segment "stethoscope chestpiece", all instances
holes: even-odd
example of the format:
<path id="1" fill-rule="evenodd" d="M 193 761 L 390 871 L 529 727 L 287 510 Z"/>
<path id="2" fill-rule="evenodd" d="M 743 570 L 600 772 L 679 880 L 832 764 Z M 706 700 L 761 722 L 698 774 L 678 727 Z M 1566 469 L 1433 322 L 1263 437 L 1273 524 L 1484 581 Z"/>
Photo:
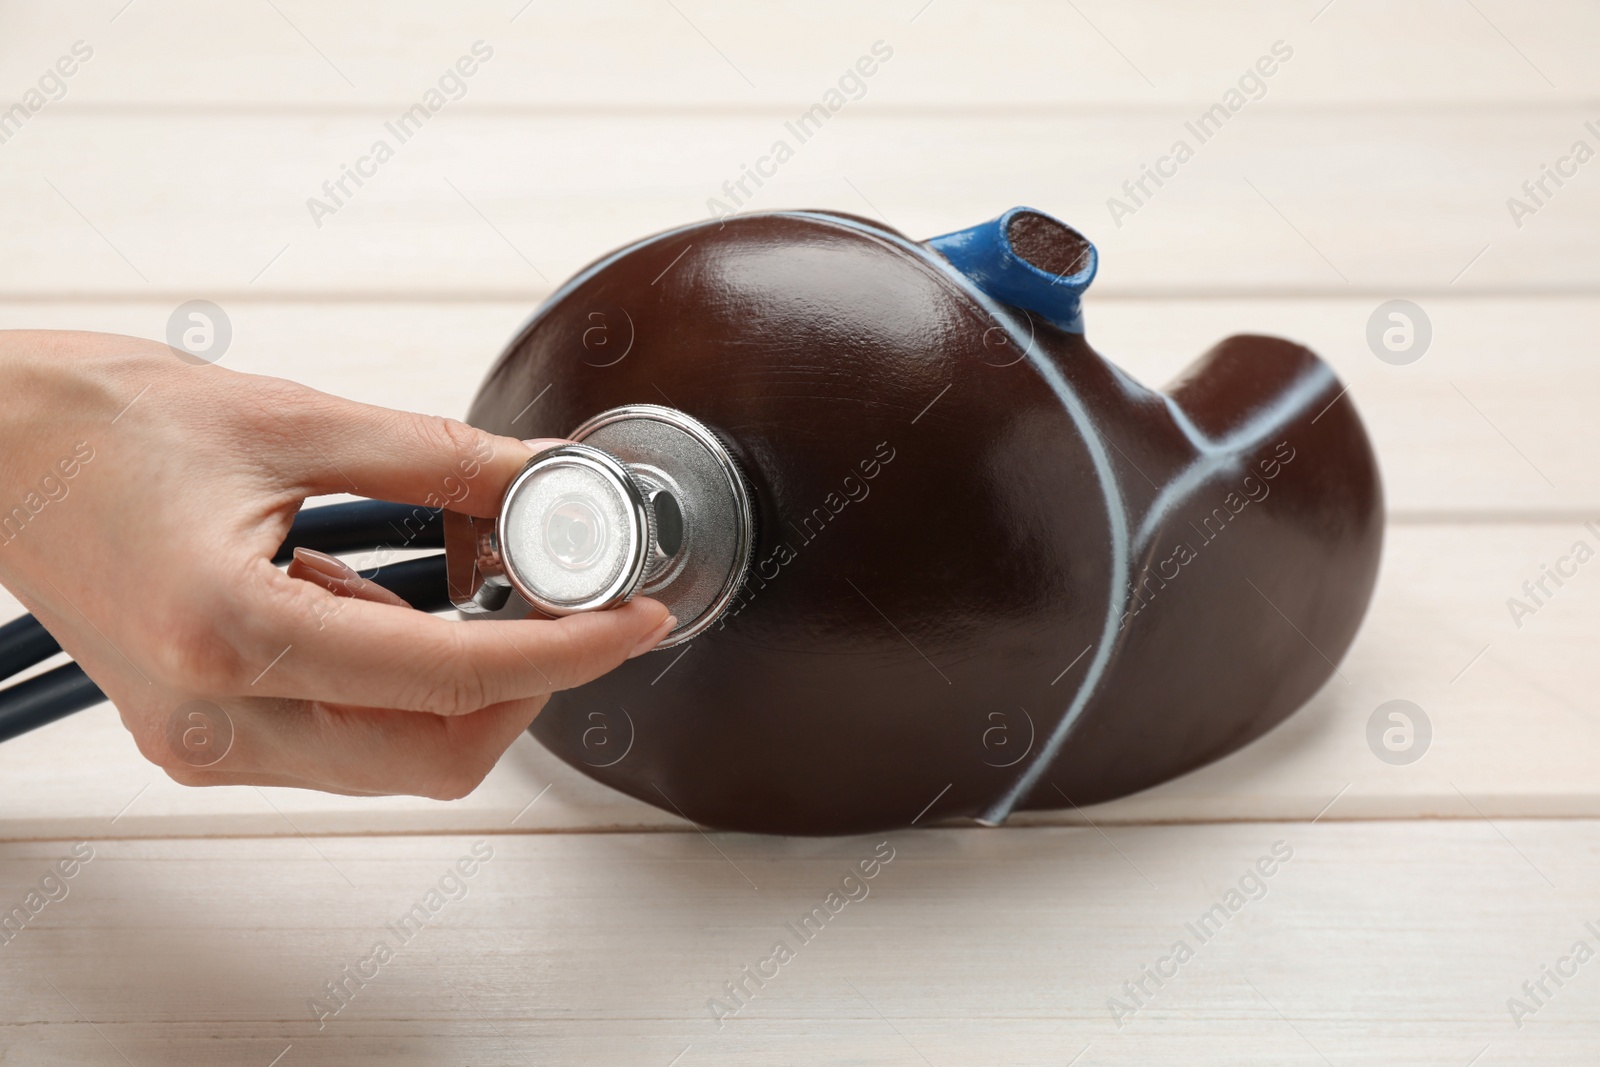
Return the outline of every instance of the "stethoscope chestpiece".
<path id="1" fill-rule="evenodd" d="M 601 450 L 577 444 L 554 447 L 535 456 L 509 485 L 495 529 L 502 567 L 511 587 L 531 606 L 548 615 L 558 616 L 615 607 L 635 595 L 655 548 L 651 505 L 624 463 Z"/>
<path id="2" fill-rule="evenodd" d="M 732 454 L 712 430 L 681 411 L 653 405 L 633 405 L 605 411 L 572 431 L 572 441 L 535 454 L 507 488 L 499 517 L 491 522 L 446 512 L 446 554 L 452 603 L 466 614 L 485 614 L 506 608 L 513 592 L 532 608 L 552 617 L 616 607 L 640 592 L 662 601 L 679 621 L 658 648 L 686 642 L 716 622 L 742 585 L 755 540 L 752 495 Z"/>

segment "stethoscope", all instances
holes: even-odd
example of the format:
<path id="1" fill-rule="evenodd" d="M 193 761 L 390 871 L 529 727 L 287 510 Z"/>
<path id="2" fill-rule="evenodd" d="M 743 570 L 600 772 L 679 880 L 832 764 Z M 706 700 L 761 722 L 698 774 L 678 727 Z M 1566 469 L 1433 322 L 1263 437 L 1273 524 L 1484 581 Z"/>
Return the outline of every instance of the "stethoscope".
<path id="1" fill-rule="evenodd" d="M 287 564 L 298 547 L 334 554 L 386 549 L 441 549 L 445 551 L 361 571 L 361 576 L 400 596 L 417 610 L 435 612 L 454 607 L 465 615 L 520 618 L 534 611 L 552 617 L 613 608 L 642 593 L 663 602 L 679 622 L 657 647 L 683 644 L 710 627 L 725 613 L 743 583 L 755 542 L 754 493 L 728 446 L 711 428 L 679 410 L 652 405 L 632 405 L 603 412 L 574 429 L 569 442 L 538 452 L 513 479 L 494 520 L 376 500 L 307 508 L 296 517 L 273 562 Z M 105 701 L 106 696 L 75 662 L 0 689 L 0 742 Z M 60 645 L 31 614 L 0 626 L 0 679 L 9 679 L 63 651 Z"/>

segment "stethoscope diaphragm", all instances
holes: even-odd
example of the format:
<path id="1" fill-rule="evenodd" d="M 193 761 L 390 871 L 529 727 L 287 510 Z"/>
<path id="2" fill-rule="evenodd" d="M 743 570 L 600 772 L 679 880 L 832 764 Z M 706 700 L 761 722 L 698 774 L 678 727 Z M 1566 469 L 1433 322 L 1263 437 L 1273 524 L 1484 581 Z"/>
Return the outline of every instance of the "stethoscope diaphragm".
<path id="1" fill-rule="evenodd" d="M 571 442 L 535 454 L 507 488 L 498 519 L 491 521 L 446 514 L 446 547 L 452 602 L 466 614 L 492 613 L 506 607 L 512 594 L 546 615 L 559 616 L 616 607 L 640 592 L 663 602 L 679 622 L 658 647 L 684 643 L 715 623 L 733 600 L 745 576 L 755 537 L 752 494 L 732 453 L 709 427 L 678 410 L 654 405 L 632 405 L 603 412 L 572 431 Z"/>

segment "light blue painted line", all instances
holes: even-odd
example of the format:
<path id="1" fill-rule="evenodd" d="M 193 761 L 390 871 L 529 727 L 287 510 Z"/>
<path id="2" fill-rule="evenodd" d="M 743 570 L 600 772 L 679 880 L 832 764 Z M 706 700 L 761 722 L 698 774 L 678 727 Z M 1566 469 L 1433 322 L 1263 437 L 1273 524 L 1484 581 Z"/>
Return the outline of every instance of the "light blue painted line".
<path id="1" fill-rule="evenodd" d="M 1265 411 L 1224 438 L 1215 441 L 1205 437 L 1195 428 L 1190 436 L 1202 455 L 1162 489 L 1148 511 L 1134 540 L 1134 551 L 1142 551 L 1180 501 L 1196 487 L 1217 472 L 1238 467 L 1242 453 L 1260 443 L 1275 429 L 1324 389 L 1332 377 L 1331 371 L 1323 366 L 1317 368 L 1321 374 L 1306 376 Z M 1169 410 L 1178 410 L 1169 400 Z"/>
<path id="2" fill-rule="evenodd" d="M 1003 822 L 1038 781 L 1053 762 L 1096 689 L 1115 650 L 1117 630 L 1130 582 L 1130 542 L 1126 507 L 1109 456 L 1085 406 L 1058 369 L 1045 357 L 1035 353 L 1009 310 L 989 298 L 951 264 L 914 242 L 846 219 L 806 212 L 785 212 L 862 232 L 886 243 L 904 248 L 955 281 L 962 290 L 1005 326 L 1013 341 L 1026 351 L 1028 359 L 1065 407 L 1087 448 L 1099 480 L 1111 529 L 1112 569 L 1107 609 L 1095 654 L 1074 697 L 1044 745 L 1008 789 L 980 816 L 980 821 L 995 824 Z"/>

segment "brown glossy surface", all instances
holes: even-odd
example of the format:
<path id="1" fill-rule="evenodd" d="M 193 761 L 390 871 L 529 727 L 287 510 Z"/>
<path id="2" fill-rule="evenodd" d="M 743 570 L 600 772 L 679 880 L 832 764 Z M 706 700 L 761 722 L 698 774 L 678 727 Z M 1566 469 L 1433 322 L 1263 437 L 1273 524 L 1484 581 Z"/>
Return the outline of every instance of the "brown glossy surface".
<path id="1" fill-rule="evenodd" d="M 856 218 L 799 213 L 734 217 L 645 241 L 580 276 L 543 308 L 490 374 L 468 418 L 480 427 L 521 437 L 560 436 L 602 409 L 639 402 L 677 406 L 719 430 L 746 468 L 758 499 L 757 564 L 727 623 L 681 649 L 649 654 L 549 703 L 532 732 L 563 759 L 620 790 L 709 826 L 767 832 L 844 834 L 958 815 L 1000 818 L 1021 781 L 1018 809 L 1088 804 L 1143 789 L 1231 752 L 1281 721 L 1329 679 L 1362 619 L 1376 574 L 1382 534 L 1382 494 L 1368 438 L 1344 387 L 1310 351 L 1281 339 L 1235 336 L 1205 354 L 1162 395 L 1135 383 L 1076 336 L 1019 311 L 1009 331 L 965 281 L 893 232 Z M 1081 693 L 1082 713 L 1049 759 L 1062 717 Z"/>

